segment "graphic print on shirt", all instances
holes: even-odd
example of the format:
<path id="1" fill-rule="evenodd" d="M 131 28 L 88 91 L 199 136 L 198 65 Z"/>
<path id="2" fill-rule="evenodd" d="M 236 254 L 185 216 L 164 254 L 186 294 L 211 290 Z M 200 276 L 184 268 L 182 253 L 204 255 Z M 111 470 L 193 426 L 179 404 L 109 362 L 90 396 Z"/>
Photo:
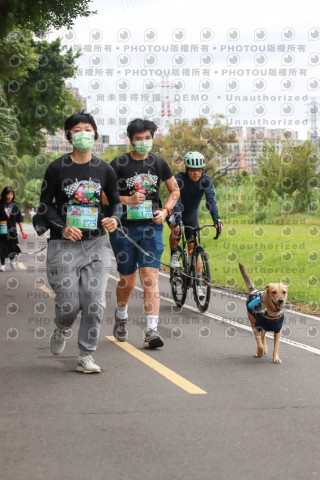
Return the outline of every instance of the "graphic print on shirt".
<path id="1" fill-rule="evenodd" d="M 157 183 L 158 179 L 158 175 L 153 175 L 149 172 L 147 173 L 138 174 L 136 173 L 134 177 L 131 177 L 126 180 L 128 188 L 131 188 L 130 193 L 131 195 L 137 192 L 141 192 L 145 194 L 149 194 L 156 190 Z"/>
<path id="2" fill-rule="evenodd" d="M 140 192 L 146 195 L 151 193 L 155 191 L 157 186 L 158 176 L 156 175 L 152 175 L 148 170 L 148 173 L 137 174 L 137 172 L 134 177 L 129 177 L 126 181 L 131 195 L 132 195 L 136 192 Z M 152 200 L 145 200 L 144 204 L 132 205 L 127 205 L 127 220 L 143 220 L 152 219 L 153 212 L 152 209 Z"/>
<path id="3" fill-rule="evenodd" d="M 97 201 L 97 197 L 99 197 L 101 193 L 101 184 L 93 181 L 91 179 L 79 181 L 77 179 L 74 183 L 65 187 L 64 190 L 69 199 L 69 203 L 81 205 L 79 204 L 93 204 Z"/>
<path id="4" fill-rule="evenodd" d="M 67 195 L 69 200 L 69 204 L 67 208 L 67 212 L 66 225 L 83 229 L 97 229 L 98 213 L 98 209 L 95 205 L 101 194 L 101 184 L 93 181 L 90 179 L 80 181 L 76 180 L 73 184 L 67 186 L 64 190 Z"/>
<path id="5" fill-rule="evenodd" d="M 4 208 L 4 210 L 8 218 L 9 218 L 12 212 L 12 206 L 8 205 L 8 206 Z"/>

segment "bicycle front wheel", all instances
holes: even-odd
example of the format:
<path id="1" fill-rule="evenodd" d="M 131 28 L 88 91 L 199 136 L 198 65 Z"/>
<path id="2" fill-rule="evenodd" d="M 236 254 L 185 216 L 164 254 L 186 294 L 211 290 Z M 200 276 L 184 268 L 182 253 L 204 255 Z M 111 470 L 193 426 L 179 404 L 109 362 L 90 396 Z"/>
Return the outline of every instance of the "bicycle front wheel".
<path id="1" fill-rule="evenodd" d="M 194 298 L 198 308 L 200 312 L 204 312 L 208 309 L 210 301 L 211 289 L 211 279 L 209 263 L 207 255 L 205 251 L 202 247 L 197 247 L 196 254 L 194 258 L 192 269 L 192 276 L 195 277 L 193 284 L 193 288 Z"/>
<path id="2" fill-rule="evenodd" d="M 187 292 L 187 286 L 186 277 L 182 273 L 187 272 L 187 264 L 185 255 L 183 250 L 179 245 L 176 251 L 180 267 L 179 269 L 173 268 L 170 269 L 170 281 L 173 300 L 178 307 L 182 307 L 185 303 Z"/>

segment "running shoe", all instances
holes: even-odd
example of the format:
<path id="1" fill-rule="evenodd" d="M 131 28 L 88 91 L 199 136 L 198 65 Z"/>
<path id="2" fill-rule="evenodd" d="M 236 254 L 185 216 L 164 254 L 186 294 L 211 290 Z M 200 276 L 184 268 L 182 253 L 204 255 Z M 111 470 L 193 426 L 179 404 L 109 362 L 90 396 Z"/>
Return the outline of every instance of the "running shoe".
<path id="1" fill-rule="evenodd" d="M 87 354 L 79 355 L 78 360 L 77 371 L 85 373 L 100 373 L 101 371 L 100 367 L 95 363 L 95 361 L 92 356 L 93 355 Z"/>
<path id="2" fill-rule="evenodd" d="M 170 267 L 173 268 L 180 268 L 180 263 L 179 265 L 178 257 L 177 253 L 173 253 L 171 257 L 170 263 Z"/>
<path id="3" fill-rule="evenodd" d="M 148 328 L 145 335 L 144 346 L 146 348 L 157 348 L 161 347 L 165 344 L 164 343 L 162 338 L 157 330 L 158 329 L 154 329 Z"/>
<path id="4" fill-rule="evenodd" d="M 51 352 L 55 355 L 60 355 L 63 351 L 65 347 L 66 343 L 66 338 L 64 334 L 68 331 L 65 329 L 56 328 L 52 334 L 50 338 L 50 346 Z"/>
<path id="5" fill-rule="evenodd" d="M 199 299 L 199 300 L 203 300 L 205 299 L 205 295 L 201 287 L 199 285 L 197 286 L 196 287 L 197 295 Z"/>
<path id="6" fill-rule="evenodd" d="M 15 261 L 14 259 L 10 261 L 11 267 L 13 269 L 17 269 L 17 265 L 16 260 Z"/>
<path id="7" fill-rule="evenodd" d="M 126 327 L 128 318 L 124 319 L 119 319 L 117 316 L 117 312 L 115 312 L 115 324 L 113 330 L 113 334 L 116 339 L 121 342 L 125 342 L 128 338 L 128 331 Z"/>

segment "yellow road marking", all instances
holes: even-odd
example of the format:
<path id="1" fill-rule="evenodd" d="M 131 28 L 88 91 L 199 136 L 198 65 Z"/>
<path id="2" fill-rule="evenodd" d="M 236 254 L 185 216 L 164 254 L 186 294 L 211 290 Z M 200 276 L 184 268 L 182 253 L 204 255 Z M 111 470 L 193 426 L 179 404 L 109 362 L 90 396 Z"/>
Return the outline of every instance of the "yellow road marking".
<path id="1" fill-rule="evenodd" d="M 27 270 L 26 269 L 25 265 L 21 262 L 18 262 L 18 265 L 19 269 L 23 270 Z"/>
<path id="2" fill-rule="evenodd" d="M 45 286 L 45 285 L 38 283 L 37 284 L 37 288 L 41 289 L 43 291 L 49 295 L 50 297 L 54 299 L 55 297 L 55 295 L 53 291 Z"/>
<path id="3" fill-rule="evenodd" d="M 198 387 L 187 380 L 172 370 L 166 367 L 156 360 L 150 357 L 136 348 L 130 344 L 126 342 L 118 342 L 114 337 L 110 336 L 106 336 L 106 338 L 148 366 L 188 393 L 191 394 L 207 394 L 207 392 Z"/>
<path id="4" fill-rule="evenodd" d="M 128 353 L 129 353 L 142 362 L 154 370 L 185 391 L 190 394 L 207 394 L 207 392 L 198 387 L 187 380 L 172 370 L 166 367 L 156 360 L 150 357 L 139 350 L 130 344 L 126 342 L 119 342 L 112 336 L 106 336 L 106 338 L 120 347 Z M 47 293 L 52 299 L 56 296 L 53 291 L 42 284 L 38 283 L 36 287 Z"/>

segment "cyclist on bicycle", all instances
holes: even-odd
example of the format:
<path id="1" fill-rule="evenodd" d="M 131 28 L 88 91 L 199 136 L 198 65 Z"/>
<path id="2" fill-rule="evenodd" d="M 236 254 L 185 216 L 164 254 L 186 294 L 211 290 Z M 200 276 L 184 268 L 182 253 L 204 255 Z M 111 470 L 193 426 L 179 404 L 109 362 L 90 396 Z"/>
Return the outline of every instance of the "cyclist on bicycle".
<path id="1" fill-rule="evenodd" d="M 184 157 L 184 163 L 186 168 L 186 172 L 179 172 L 175 177 L 180 189 L 180 196 L 178 201 L 173 210 L 172 214 L 168 220 L 168 224 L 171 229 L 170 239 L 171 259 L 170 264 L 171 268 L 179 268 L 180 266 L 176 250 L 179 243 L 179 223 L 182 221 L 185 226 L 185 234 L 188 242 L 189 252 L 192 251 L 194 244 L 189 241 L 192 239 L 192 231 L 189 227 L 199 227 L 198 210 L 201 199 L 205 194 L 206 202 L 206 206 L 212 217 L 214 226 L 222 231 L 223 226 L 218 213 L 213 185 L 211 177 L 203 172 L 205 164 L 205 158 L 200 152 L 188 152 Z M 204 294 L 200 286 L 197 286 L 198 292 L 200 298 L 204 298 Z"/>

